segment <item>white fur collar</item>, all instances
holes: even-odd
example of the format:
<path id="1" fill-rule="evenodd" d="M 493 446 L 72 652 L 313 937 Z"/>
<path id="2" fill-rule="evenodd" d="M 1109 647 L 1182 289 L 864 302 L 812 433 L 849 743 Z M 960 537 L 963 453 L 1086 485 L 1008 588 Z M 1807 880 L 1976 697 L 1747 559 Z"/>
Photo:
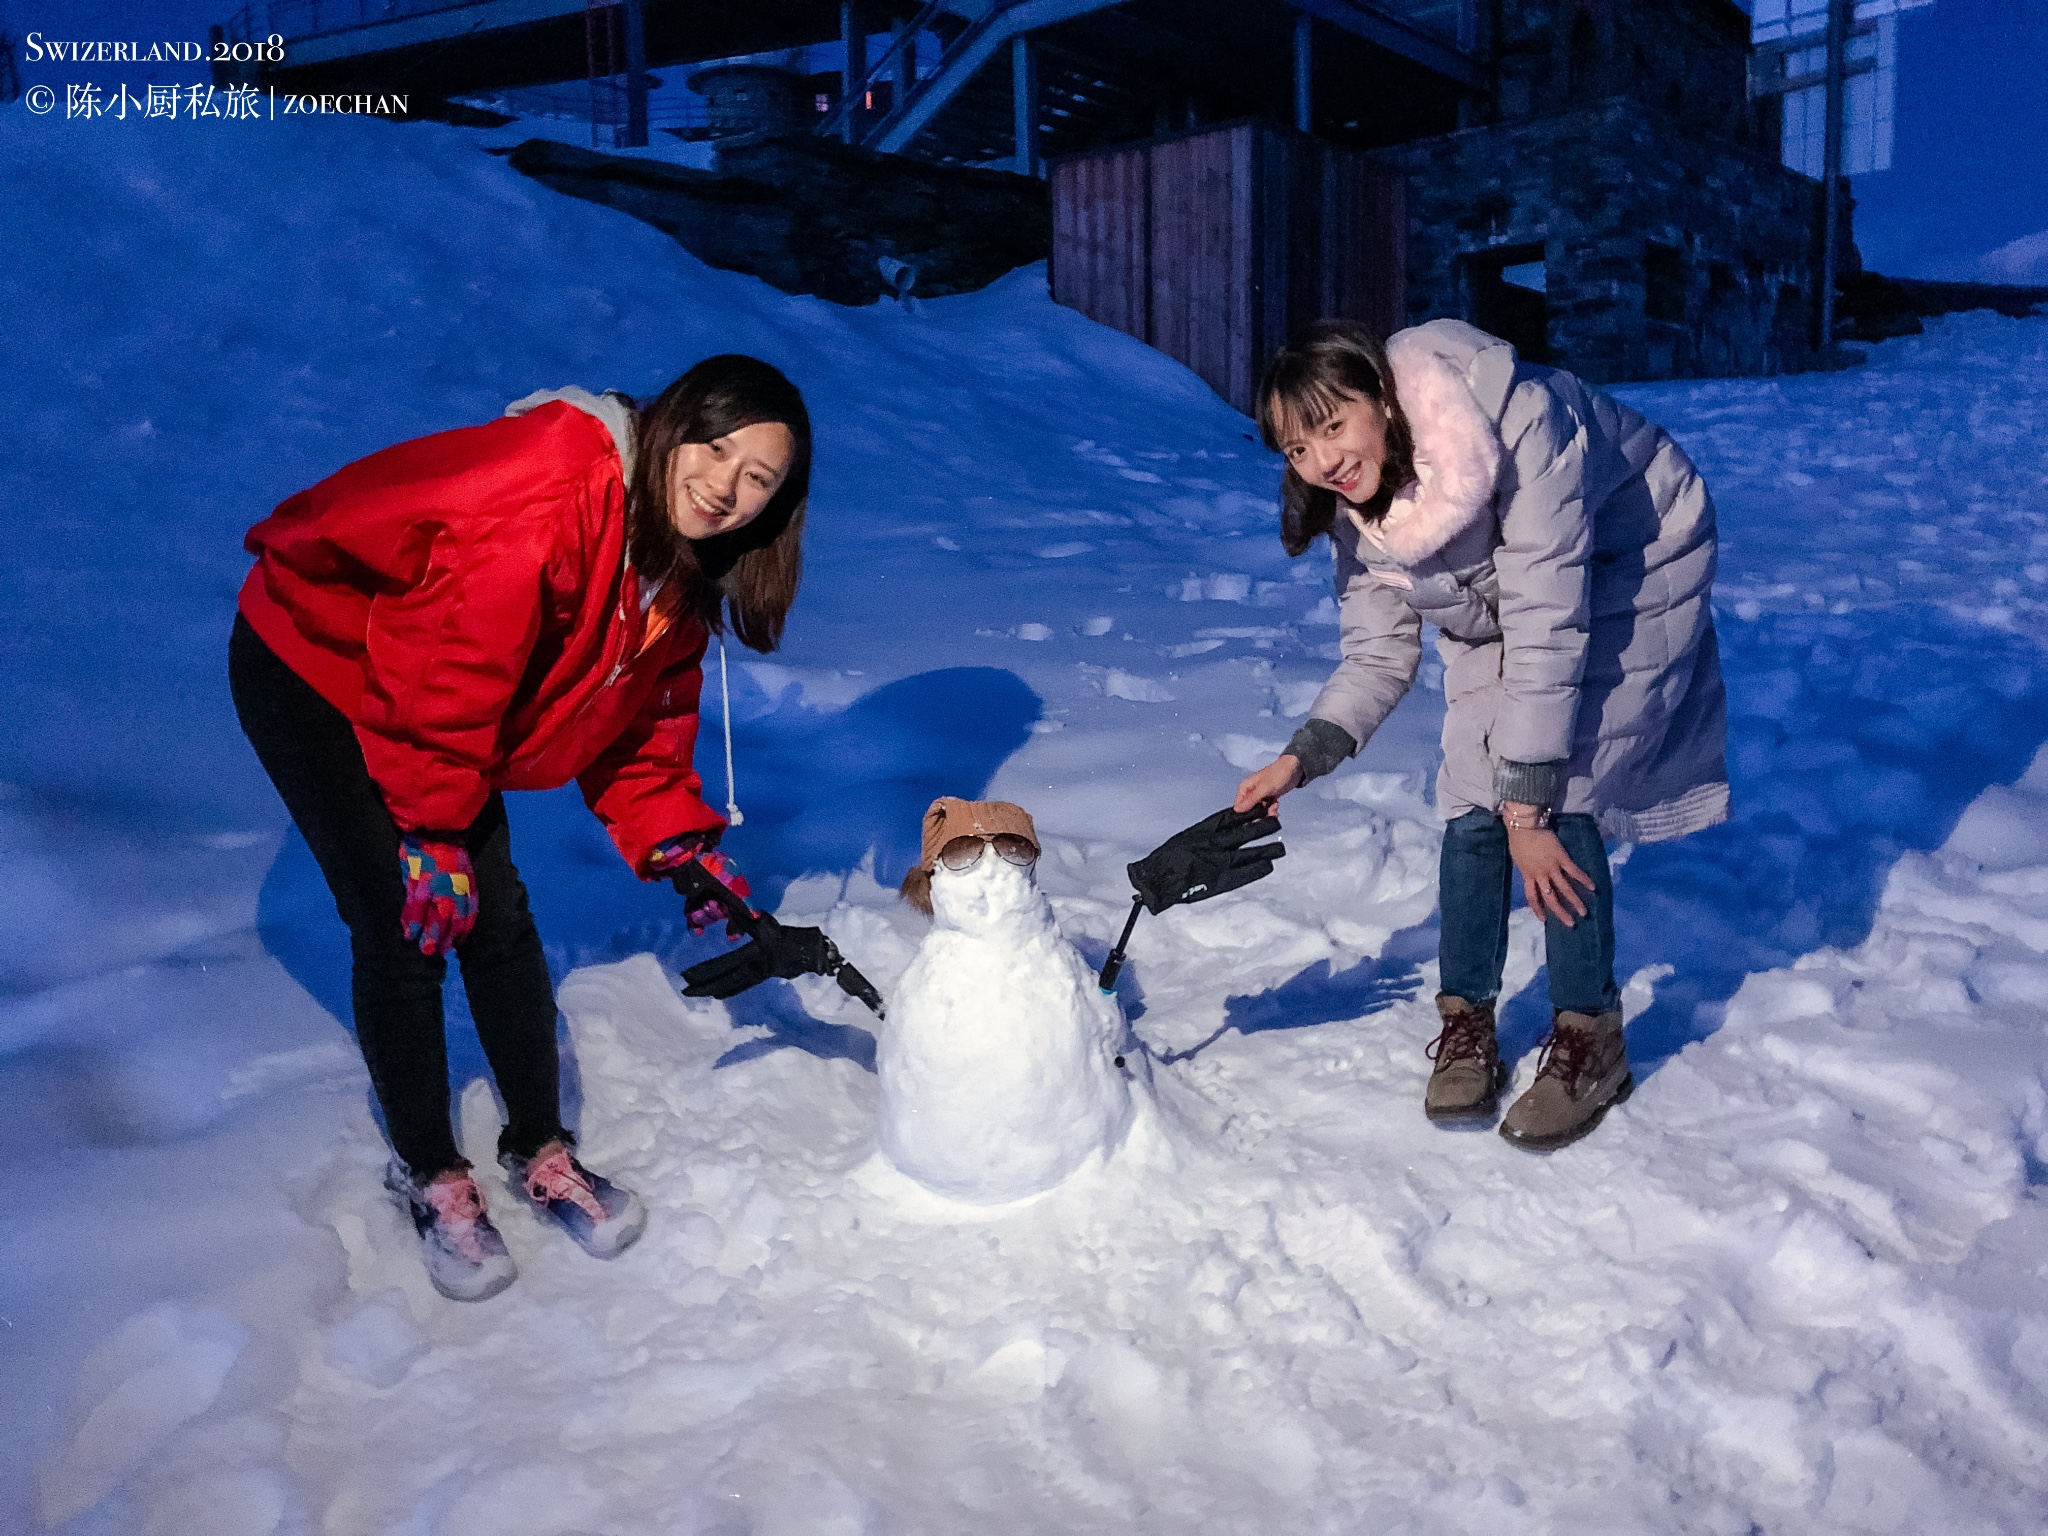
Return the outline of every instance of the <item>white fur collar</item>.
<path id="1" fill-rule="evenodd" d="M 1486 515 L 1493 505 L 1502 452 L 1499 436 L 1459 369 L 1411 331 L 1392 338 L 1388 347 L 1395 395 L 1410 425 L 1415 444 L 1416 478 L 1394 495 L 1385 517 L 1369 524 L 1347 505 L 1347 511 L 1373 544 L 1402 565 L 1412 565 L 1435 553 Z"/>

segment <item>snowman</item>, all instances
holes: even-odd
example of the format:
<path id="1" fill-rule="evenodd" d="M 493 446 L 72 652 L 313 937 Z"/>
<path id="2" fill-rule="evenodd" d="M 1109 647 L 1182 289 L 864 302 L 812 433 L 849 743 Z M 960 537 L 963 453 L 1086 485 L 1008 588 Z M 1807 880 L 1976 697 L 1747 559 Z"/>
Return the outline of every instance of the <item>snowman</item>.
<path id="1" fill-rule="evenodd" d="M 898 985 L 878 1047 L 881 1152 L 900 1172 L 934 1193 L 981 1206 L 1008 1203 L 1054 1188 L 1094 1157 L 1115 1152 L 1134 1116 L 1131 1081 L 1121 1056 L 1127 1031 L 1121 1010 L 1061 931 L 1033 872 L 1039 849 L 1030 815 L 1015 804 L 943 798 L 933 802 L 924 819 L 921 862 L 903 882 L 904 897 L 934 923 Z"/>

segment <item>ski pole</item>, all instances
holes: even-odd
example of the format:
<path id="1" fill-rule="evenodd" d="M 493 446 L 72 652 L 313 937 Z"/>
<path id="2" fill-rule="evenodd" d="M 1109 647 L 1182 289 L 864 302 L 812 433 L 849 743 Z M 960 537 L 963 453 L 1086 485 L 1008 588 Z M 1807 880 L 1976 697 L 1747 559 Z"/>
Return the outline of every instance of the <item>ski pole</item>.
<path id="1" fill-rule="evenodd" d="M 1235 890 L 1265 877 L 1286 850 L 1279 842 L 1245 846 L 1280 829 L 1280 823 L 1268 806 L 1243 813 L 1227 808 L 1184 829 L 1126 869 L 1135 891 L 1132 909 L 1118 941 L 1105 962 L 1098 983 L 1103 994 L 1111 993 L 1118 978 L 1140 910 L 1147 907 L 1156 913 Z"/>
<path id="2" fill-rule="evenodd" d="M 1099 979 L 1100 990 L 1105 994 L 1112 994 L 1125 957 L 1126 949 L 1144 904 L 1144 896 L 1136 895 L 1133 899 L 1132 908 L 1119 938 L 1104 964 Z"/>
<path id="3" fill-rule="evenodd" d="M 763 924 L 773 925 L 774 919 L 755 913 L 748 903 L 692 859 L 671 871 L 670 878 L 694 900 L 712 902 L 726 915 L 728 922 L 755 943 L 761 943 Z M 884 1003 L 878 991 L 857 968 L 847 961 L 830 938 L 819 932 L 824 958 L 816 973 L 833 979 L 843 991 L 862 1003 L 879 1018 L 885 1017 Z M 819 930 L 779 930 L 785 932 L 815 932 Z"/>

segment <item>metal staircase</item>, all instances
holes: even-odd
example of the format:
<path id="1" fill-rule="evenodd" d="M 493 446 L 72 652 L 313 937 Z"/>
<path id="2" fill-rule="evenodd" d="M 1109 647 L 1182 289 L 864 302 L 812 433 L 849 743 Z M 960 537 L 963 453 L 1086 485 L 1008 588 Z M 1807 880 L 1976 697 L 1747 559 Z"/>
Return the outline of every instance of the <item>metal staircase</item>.
<path id="1" fill-rule="evenodd" d="M 849 88 L 817 130 L 875 150 L 955 163 L 998 165 L 1034 172 L 1046 157 L 1165 131 L 1160 83 L 1128 60 L 1115 66 L 1083 50 L 1131 26 L 1157 34 L 1162 18 L 1158 7 L 1117 0 L 980 0 L 929 0 Z M 1473 53 L 1478 0 L 1286 0 L 1266 8 L 1272 20 L 1294 14 L 1298 30 L 1313 21 L 1402 57 L 1468 89 L 1483 89 L 1487 76 Z M 936 67 L 904 89 L 920 33 L 939 37 L 942 50 Z M 1120 10 L 1124 14 L 1076 29 L 1061 24 Z M 1203 6 L 1212 33 L 1220 6 Z M 1103 54 L 1118 57 L 1123 50 L 1111 43 Z"/>
<path id="2" fill-rule="evenodd" d="M 1035 31 L 1118 5 L 1122 0 L 999 0 L 958 30 L 952 5 L 933 0 L 898 34 L 817 128 L 821 134 L 843 136 L 868 148 L 947 162 L 976 164 L 1018 159 L 1017 52 L 1015 46 Z M 1110 83 L 1108 69 L 1079 56 L 1033 43 L 1028 67 L 1036 74 L 1034 129 L 1039 141 L 1032 159 L 1060 151 L 1062 133 L 1109 114 L 1128 114 L 1132 93 Z M 873 121 L 861 121 L 859 107 L 875 84 L 898 76 L 904 55 L 923 30 L 942 37 L 944 47 L 938 66 Z M 1009 68 L 984 68 L 1002 60 Z"/>
<path id="3" fill-rule="evenodd" d="M 1033 38 L 1029 46 L 1034 101 L 1030 116 L 1036 162 L 1097 145 L 1146 137 L 1155 130 L 1155 101 L 1114 67 L 1079 52 Z M 946 105 L 909 143 L 905 154 L 934 162 L 1018 169 L 1014 56 L 1000 55 L 965 81 Z"/>
<path id="4" fill-rule="evenodd" d="M 230 44 L 282 36 L 285 60 L 256 66 L 261 79 L 284 90 L 352 90 L 373 79 L 381 88 L 452 97 L 538 86 L 588 66 L 598 134 L 638 139 L 646 113 L 629 92 L 646 67 L 743 58 L 826 41 L 836 20 L 854 69 L 819 131 L 871 149 L 937 161 L 1036 170 L 1046 157 L 1155 134 L 1194 122 L 1273 112 L 1294 75 L 1298 115 L 1315 58 L 1347 56 L 1375 90 L 1485 93 L 1491 76 L 1475 51 L 1480 0 L 902 0 L 845 6 L 835 0 L 329 0 L 245 0 L 221 30 Z M 917 11 L 869 61 L 859 17 L 901 16 Z M 939 59 L 918 78 L 914 50 L 939 42 Z"/>

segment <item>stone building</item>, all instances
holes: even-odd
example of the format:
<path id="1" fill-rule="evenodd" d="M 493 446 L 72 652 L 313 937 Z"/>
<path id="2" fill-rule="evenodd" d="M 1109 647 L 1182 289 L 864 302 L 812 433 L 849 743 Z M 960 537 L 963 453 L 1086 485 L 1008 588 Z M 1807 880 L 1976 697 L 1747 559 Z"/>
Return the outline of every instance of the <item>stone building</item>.
<path id="1" fill-rule="evenodd" d="M 1750 20 L 1732 0 L 1507 0 L 1496 9 L 1491 50 L 1497 79 L 1495 113 L 1499 120 L 1513 121 L 1614 95 L 1628 95 L 1693 129 L 1735 142 L 1745 142 L 1750 135 L 1747 84 Z"/>
<path id="2" fill-rule="evenodd" d="M 1747 98 L 1748 20 L 1732 0 L 1502 0 L 1487 18 L 1495 80 L 1490 99 L 1467 103 L 1469 127 L 1380 149 L 1375 157 L 1408 177 L 1407 308 L 1411 320 L 1455 315 L 1503 336 L 1530 359 L 1556 361 L 1597 382 L 1802 370 L 1811 362 L 1822 187 L 1782 165 L 1757 131 Z"/>

